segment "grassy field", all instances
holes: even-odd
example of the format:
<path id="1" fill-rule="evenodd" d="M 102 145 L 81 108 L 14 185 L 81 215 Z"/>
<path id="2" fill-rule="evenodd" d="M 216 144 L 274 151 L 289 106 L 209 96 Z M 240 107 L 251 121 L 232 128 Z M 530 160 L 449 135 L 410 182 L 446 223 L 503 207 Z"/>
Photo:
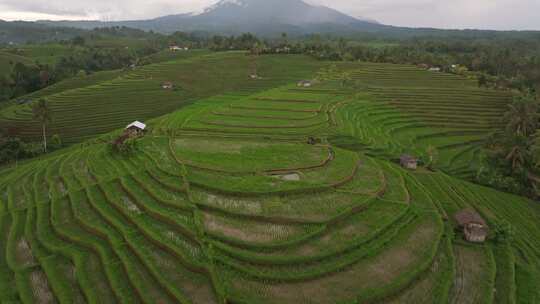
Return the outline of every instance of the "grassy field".
<path id="1" fill-rule="evenodd" d="M 61 123 L 78 127 L 72 138 L 74 142 L 97 132 L 106 134 L 34 160 L 0 170 L 0 302 L 13 303 L 363 303 L 540 303 L 540 204 L 465 181 L 482 155 L 481 144 L 487 133 L 500 127 L 497 118 L 511 97 L 506 93 L 478 89 L 472 80 L 444 74 L 433 74 L 410 66 L 353 63 L 345 67 L 353 71 L 355 81 L 345 86 L 330 80 L 308 88 L 297 88 L 295 81 L 313 75 L 321 64 L 302 57 L 261 57 L 261 80 L 247 80 L 248 64 L 243 54 L 227 53 L 196 56 L 146 66 L 82 88 L 42 94 L 51 100 L 55 113 L 71 113 Z M 492 227 L 486 244 L 468 244 L 457 230 L 453 215 L 464 208 L 475 208 Z M 148 120 L 149 132 L 139 140 L 134 153 L 122 155 L 112 152 L 109 143 L 119 132 L 105 133 L 141 116 L 157 118 Z M 434 170 L 405 171 L 394 161 L 404 152 L 426 159 L 430 145 L 439 152 Z M 246 65 L 221 82 L 199 84 L 195 79 L 222 79 L 223 67 L 233 62 Z M 23 124 L 28 110 L 17 108 L 2 112 L 6 127 L 11 119 Z M 158 84 L 168 78 L 183 85 L 180 91 L 161 91 Z M 499 226 L 511 230 L 510 238 L 498 238 Z M 156 102 L 167 103 L 167 109 L 153 109 Z M 208 75 L 211 68 L 219 75 Z"/>
<path id="2" fill-rule="evenodd" d="M 201 51 L 195 51 L 190 57 L 187 51 L 174 60 L 140 67 L 128 72 L 103 72 L 82 78 L 65 81 L 30 96 L 30 98 L 46 97 L 50 104 L 55 118 L 50 128 L 51 134 L 58 134 L 68 143 L 80 142 L 85 139 L 114 130 L 136 120 L 145 120 L 169 113 L 196 100 L 217 94 L 230 93 L 247 95 L 306 77 L 318 69 L 323 64 L 303 56 L 262 56 L 259 61 L 259 74 L 264 78 L 255 80 L 248 79 L 251 72 L 251 61 L 244 53 L 239 52 L 208 54 Z M 31 104 L 9 106 L 0 111 L 0 127 L 10 129 L 13 134 L 26 139 L 38 139 L 41 127 L 32 120 Z M 174 90 L 163 90 L 160 84 L 166 81 L 174 82 Z"/>
<path id="3" fill-rule="evenodd" d="M 15 64 L 20 63 L 31 66 L 35 65 L 35 63 L 32 59 L 22 56 L 7 52 L 4 50 L 0 49 L 0 76 L 2 76 L 6 77 L 10 76 L 12 70 L 15 65 Z"/>
<path id="4" fill-rule="evenodd" d="M 57 63 L 60 58 L 64 57 L 68 57 L 73 54 L 77 52 L 77 47 L 73 47 L 69 45 L 55 44 L 51 43 L 49 44 L 31 44 L 22 46 L 12 47 L 9 49 L 10 53 L 27 58 L 33 62 L 38 63 L 44 65 L 53 65 Z"/>

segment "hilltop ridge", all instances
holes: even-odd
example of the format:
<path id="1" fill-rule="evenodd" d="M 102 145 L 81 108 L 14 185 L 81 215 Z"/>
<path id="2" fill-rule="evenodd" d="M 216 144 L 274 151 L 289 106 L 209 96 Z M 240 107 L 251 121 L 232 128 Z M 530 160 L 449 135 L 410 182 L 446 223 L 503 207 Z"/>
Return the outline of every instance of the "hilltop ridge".
<path id="1" fill-rule="evenodd" d="M 253 0 L 222 0 L 198 12 L 174 14 L 147 20 L 114 21 L 110 22 L 94 21 L 38 21 L 43 24 L 90 29 L 97 27 L 120 26 L 126 26 L 146 30 L 151 30 L 168 33 L 178 31 L 205 31 L 232 34 L 230 33 L 250 32 L 261 34 L 274 34 L 284 32 L 300 34 L 305 33 L 334 31 L 335 32 L 366 31 L 383 30 L 389 27 L 372 20 L 353 17 L 328 7 L 309 4 L 301 0 L 277 0 L 273 1 Z"/>

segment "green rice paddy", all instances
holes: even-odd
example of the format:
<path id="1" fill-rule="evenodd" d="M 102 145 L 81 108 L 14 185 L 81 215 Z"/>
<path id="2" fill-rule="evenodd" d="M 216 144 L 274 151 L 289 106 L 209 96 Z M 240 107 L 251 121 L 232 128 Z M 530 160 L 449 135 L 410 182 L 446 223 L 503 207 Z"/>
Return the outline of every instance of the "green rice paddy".
<path id="1" fill-rule="evenodd" d="M 313 75 L 322 64 L 298 56 L 262 56 L 262 80 L 247 80 L 244 73 L 227 80 L 227 91 L 217 83 L 205 83 L 209 93 L 204 97 L 202 84 L 188 82 L 184 67 L 223 65 L 244 60 L 240 53 L 225 53 L 161 63 L 141 68 L 95 85 L 48 95 L 55 112 L 61 115 L 55 126 L 75 142 L 98 132 L 106 134 L 12 168 L 0 168 L 0 303 L 429 303 L 540 303 L 540 204 L 468 182 L 483 153 L 481 143 L 489 132 L 501 127 L 497 118 L 511 99 L 508 93 L 478 89 L 473 81 L 452 75 L 431 73 L 406 65 L 351 63 L 355 83 L 345 86 L 331 80 L 308 88 L 297 88 L 295 81 Z M 474 245 L 465 242 L 452 216 L 463 208 L 475 208 L 491 227 L 487 243 Z M 108 144 L 119 132 L 106 133 L 132 120 L 149 118 L 149 132 L 139 140 L 135 151 L 128 155 L 114 154 Z M 429 146 L 435 147 L 440 155 L 433 172 L 422 167 L 416 171 L 404 170 L 394 162 L 404 152 L 426 159 Z M 30 125 L 24 106 L 1 111 L 4 126 L 11 120 Z M 158 83 L 170 78 L 185 86 L 180 91 L 161 91 Z M 210 75 L 208 71 L 192 71 L 191 75 Z M 168 105 L 162 109 L 155 107 L 156 101 Z M 503 227 L 509 237 L 500 237 Z"/>

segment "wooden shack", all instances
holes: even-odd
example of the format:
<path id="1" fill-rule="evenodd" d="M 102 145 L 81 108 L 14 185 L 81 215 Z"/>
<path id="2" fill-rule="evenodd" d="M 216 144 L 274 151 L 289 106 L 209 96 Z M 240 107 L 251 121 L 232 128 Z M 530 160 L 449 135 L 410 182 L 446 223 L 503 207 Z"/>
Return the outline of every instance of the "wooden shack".
<path id="1" fill-rule="evenodd" d="M 489 229 L 484 219 L 473 209 L 469 208 L 461 211 L 455 214 L 455 219 L 460 229 L 463 231 L 465 239 L 470 242 L 477 243 L 481 243 L 485 242 L 488 235 Z"/>
<path id="2" fill-rule="evenodd" d="M 174 86 L 172 82 L 166 81 L 168 82 L 163 82 L 161 85 L 161 86 L 163 89 L 170 90 L 174 88 Z"/>
<path id="3" fill-rule="evenodd" d="M 400 164 L 403 168 L 412 170 L 416 170 L 418 166 L 418 160 L 416 157 L 409 155 L 402 155 L 400 158 Z"/>
<path id="4" fill-rule="evenodd" d="M 143 123 L 139 121 L 134 121 L 134 122 L 126 126 L 124 133 L 126 134 L 135 135 L 143 135 L 146 130 L 146 125 Z"/>
<path id="5" fill-rule="evenodd" d="M 306 80 L 302 80 L 297 83 L 298 88 L 299 87 L 311 87 L 313 85 L 312 81 Z"/>
<path id="6" fill-rule="evenodd" d="M 144 135 L 147 129 L 145 124 L 141 122 L 137 121 L 134 121 L 134 122 L 126 126 L 124 130 L 120 136 L 115 139 L 112 143 L 114 147 L 118 147 L 124 144 L 128 139 L 140 137 Z"/>

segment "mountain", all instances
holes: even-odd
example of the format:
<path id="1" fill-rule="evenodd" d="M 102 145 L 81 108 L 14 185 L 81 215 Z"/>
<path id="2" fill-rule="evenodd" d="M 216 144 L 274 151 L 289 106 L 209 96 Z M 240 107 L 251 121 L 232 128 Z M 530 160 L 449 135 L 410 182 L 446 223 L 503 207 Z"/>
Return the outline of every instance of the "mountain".
<path id="1" fill-rule="evenodd" d="M 166 33 L 178 31 L 204 31 L 228 34 L 235 34 L 245 32 L 251 32 L 264 35 L 270 35 L 285 32 L 296 34 L 334 32 L 369 31 L 379 31 L 388 27 L 371 20 L 356 18 L 327 7 L 312 5 L 300 0 L 222 0 L 198 13 L 170 15 L 149 20 L 123 21 L 113 22 L 87 21 L 39 21 L 49 25 L 74 27 L 79 28 L 89 28 L 113 26 L 124 26 Z"/>
<path id="2" fill-rule="evenodd" d="M 310 5 L 300 0 L 221 0 L 216 4 L 211 6 L 204 10 L 201 14 L 194 16 L 194 19 L 205 20 L 216 22 L 223 24 L 245 24 L 264 23 L 268 24 L 273 23 L 301 26 L 305 25 L 322 23 L 349 24 L 360 21 L 359 20 L 327 7 Z"/>

